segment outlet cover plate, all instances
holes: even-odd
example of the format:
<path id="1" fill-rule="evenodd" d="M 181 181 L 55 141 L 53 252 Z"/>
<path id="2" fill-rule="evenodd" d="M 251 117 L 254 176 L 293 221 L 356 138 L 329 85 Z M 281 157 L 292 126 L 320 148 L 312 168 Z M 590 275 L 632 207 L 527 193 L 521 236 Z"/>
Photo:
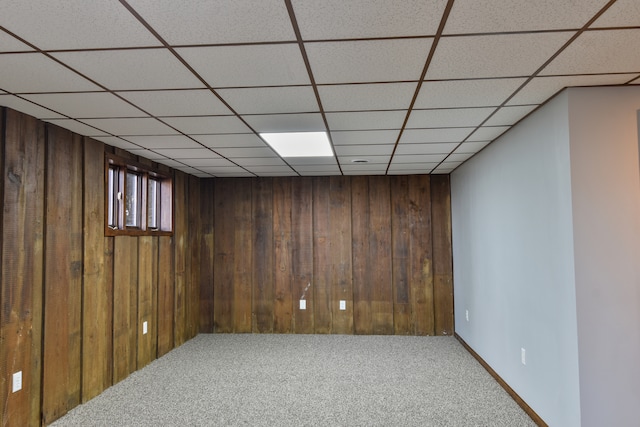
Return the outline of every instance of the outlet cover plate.
<path id="1" fill-rule="evenodd" d="M 306 300 L 302 299 L 301 299 L 299 304 L 300 310 L 306 310 Z"/>
<path id="2" fill-rule="evenodd" d="M 17 371 L 19 372 L 14 373 L 12 377 L 12 392 L 14 393 L 22 389 L 22 371 Z"/>

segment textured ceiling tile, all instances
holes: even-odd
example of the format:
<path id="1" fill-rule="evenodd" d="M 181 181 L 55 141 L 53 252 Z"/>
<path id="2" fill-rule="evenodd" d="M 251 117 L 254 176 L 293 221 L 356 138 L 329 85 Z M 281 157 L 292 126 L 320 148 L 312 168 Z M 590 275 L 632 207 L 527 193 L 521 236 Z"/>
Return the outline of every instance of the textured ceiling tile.
<path id="1" fill-rule="evenodd" d="M 140 147 L 136 145 L 117 137 L 104 136 L 98 136 L 92 138 L 95 139 L 111 146 L 116 147 L 127 150 L 140 149 Z M 156 155 L 154 156 L 154 161 L 158 161 L 158 159 L 165 159 L 165 156 Z M 144 154 L 149 154 L 150 152 L 148 151 Z M 151 157 L 146 157 L 150 159 Z"/>
<path id="2" fill-rule="evenodd" d="M 145 49 L 141 50 L 93 51 L 53 53 L 53 56 L 93 80 L 111 90 L 198 88 L 205 87 L 181 62 L 166 49 Z"/>
<path id="3" fill-rule="evenodd" d="M 529 75 L 534 72 L 564 44 L 574 34 L 569 32 L 560 32 L 556 33 L 526 34 L 492 35 L 459 37 L 443 37 L 440 41 L 426 76 L 427 79 L 441 79 L 495 77 L 515 77 Z"/>
<path id="4" fill-rule="evenodd" d="M 447 157 L 447 161 L 453 162 L 466 161 L 476 153 L 453 153 Z"/>
<path id="5" fill-rule="evenodd" d="M 27 45 L 23 43 L 17 39 L 4 32 L 0 31 L 0 52 L 14 52 L 29 51 L 33 51 L 33 49 Z"/>
<path id="6" fill-rule="evenodd" d="M 288 172 L 263 172 L 257 173 L 255 174 L 261 177 L 279 177 L 294 176 L 298 176 L 298 173 L 297 173 L 290 168 L 289 167 Z"/>
<path id="7" fill-rule="evenodd" d="M 591 28 L 608 27 L 639 26 L 640 8 L 640 3 L 636 0 L 617 0 L 610 8 L 591 25 Z"/>
<path id="8" fill-rule="evenodd" d="M 299 87 L 280 87 L 258 88 L 226 89 L 220 89 L 216 92 L 239 114 L 267 114 L 301 112 L 319 112 L 319 107 L 313 89 L 309 86 L 303 86 Z"/>
<path id="9" fill-rule="evenodd" d="M 190 149 L 182 148 L 167 148 L 165 149 L 155 149 L 156 152 L 170 158 L 177 159 L 193 159 L 197 160 L 204 159 L 214 159 L 221 157 L 210 150 L 203 148 L 194 148 Z M 189 161 L 183 161 L 191 166 L 196 166 L 193 164 Z"/>
<path id="10" fill-rule="evenodd" d="M 396 141 L 400 130 L 370 130 L 368 131 L 331 131 L 331 137 L 334 145 L 353 145 L 376 144 L 394 144 Z"/>
<path id="11" fill-rule="evenodd" d="M 387 175 L 404 175 L 423 174 L 427 174 L 431 173 L 432 168 L 438 164 L 423 164 L 418 166 L 421 168 L 403 169 L 405 168 L 390 168 Z M 404 164 L 400 166 L 405 166 Z M 416 165 L 411 165 L 414 166 Z"/>
<path id="12" fill-rule="evenodd" d="M 320 113 L 311 113 L 309 114 L 290 114 L 268 115 L 248 115 L 243 117 L 256 131 L 261 133 L 266 132 L 296 132 L 319 131 L 326 131 L 325 126 Z"/>
<path id="13" fill-rule="evenodd" d="M 342 165 L 351 164 L 361 164 L 357 161 L 364 160 L 368 161 L 362 163 L 375 164 L 382 164 L 387 165 L 391 158 L 390 155 L 371 155 L 349 156 L 343 156 L 339 156 L 339 160 Z"/>
<path id="14" fill-rule="evenodd" d="M 379 0 L 325 0 L 321 1 L 313 0 L 293 0 L 294 10 L 303 39 L 367 38 L 374 37 L 390 37 L 432 35 L 436 33 L 446 2 L 442 0 L 405 0 L 398 2 Z"/>
<path id="15" fill-rule="evenodd" d="M 468 139 L 469 142 L 476 141 L 491 141 L 501 135 L 510 128 L 507 126 L 498 126 L 494 127 L 482 127 L 475 131 Z"/>
<path id="16" fill-rule="evenodd" d="M 326 115 L 329 126 L 331 130 L 356 130 L 395 129 L 400 129 L 406 116 L 406 111 L 374 111 L 372 112 L 358 112 L 336 113 L 327 113 Z"/>
<path id="17" fill-rule="evenodd" d="M 119 95 L 155 116 L 223 115 L 232 114 L 230 110 L 208 89 L 200 89 L 196 90 L 145 91 L 124 92 L 120 92 Z"/>
<path id="18" fill-rule="evenodd" d="M 491 118 L 484 123 L 484 126 L 502 126 L 506 125 L 510 126 L 513 125 L 523 118 L 537 107 L 537 105 L 529 105 L 527 106 L 509 106 L 500 108 Z"/>
<path id="19" fill-rule="evenodd" d="M 42 105 L 46 105 L 65 115 L 76 118 L 120 117 L 146 117 L 146 114 L 110 93 L 102 92 L 100 93 L 66 93 L 48 94 L 24 95 L 25 98 Z"/>
<path id="20" fill-rule="evenodd" d="M 408 144 L 399 144 L 395 154 L 398 155 L 429 154 L 447 154 L 457 147 L 459 143 L 439 143 L 417 144 Z"/>
<path id="21" fill-rule="evenodd" d="M 489 144 L 492 141 L 477 141 L 475 142 L 465 142 L 460 145 L 455 151 L 455 153 L 475 153 L 479 151 Z"/>
<path id="22" fill-rule="evenodd" d="M 508 102 L 507 105 L 541 104 L 561 90 L 566 87 L 576 86 L 607 85 L 623 84 L 632 79 L 637 74 L 616 74 L 614 75 L 567 76 L 549 76 L 537 77 L 533 79 Z"/>
<path id="23" fill-rule="evenodd" d="M 602 73 L 602 74 L 622 72 L 637 72 L 640 68 L 640 29 L 628 29 L 624 30 L 590 31 L 582 34 L 557 57 L 542 71 L 540 75 Z"/>
<path id="24" fill-rule="evenodd" d="M 466 138 L 474 129 L 472 128 L 452 128 L 448 129 L 408 129 L 404 131 L 400 140 L 401 143 L 437 143 L 460 142 Z"/>
<path id="25" fill-rule="evenodd" d="M 286 166 L 285 162 L 281 159 L 277 157 L 269 157 L 265 158 L 235 158 L 234 161 L 241 166 L 247 167 L 250 166 Z"/>
<path id="26" fill-rule="evenodd" d="M 325 43 L 307 43 L 305 46 L 316 82 L 323 83 L 380 82 L 410 80 L 418 80 L 423 69 L 432 41 L 431 39 L 402 39 L 398 40 L 376 40 L 341 42 Z"/>
<path id="27" fill-rule="evenodd" d="M 392 153 L 394 146 L 393 144 L 384 145 L 378 144 L 380 145 L 362 146 L 351 145 L 339 146 L 335 147 L 336 154 L 340 156 L 355 156 L 378 155 L 389 155 Z"/>
<path id="28" fill-rule="evenodd" d="M 151 149 L 180 148 L 202 148 L 199 144 L 182 135 L 157 135 L 155 136 L 128 136 L 127 140 L 146 148 Z"/>
<path id="29" fill-rule="evenodd" d="M 233 0 L 189 0 L 188 4 L 173 0 L 129 0 L 128 2 L 169 44 L 201 44 L 234 43 L 262 41 L 295 40 L 295 36 L 284 1 L 278 0 L 243 1 Z"/>
<path id="30" fill-rule="evenodd" d="M 321 157 L 294 157 L 286 159 L 289 164 L 296 167 L 301 166 L 315 166 L 317 171 L 320 166 L 324 167 L 328 165 L 337 165 L 336 160 L 333 156 L 325 156 Z"/>
<path id="31" fill-rule="evenodd" d="M 214 150 L 219 154 L 225 157 L 232 159 L 236 157 L 251 157 L 249 158 L 266 157 L 271 158 L 274 156 L 274 152 L 271 148 L 267 147 L 263 147 L 261 148 L 219 148 Z"/>
<path id="32" fill-rule="evenodd" d="M 186 163 L 193 167 L 200 168 L 198 167 L 217 166 L 236 166 L 232 162 L 226 159 L 218 157 L 219 158 L 203 158 L 199 159 L 191 158 L 186 159 L 180 158 L 182 162 Z M 212 152 L 211 154 L 215 156 Z"/>
<path id="33" fill-rule="evenodd" d="M 597 13 L 604 4 L 602 0 L 562 1 L 552 0 L 508 0 L 456 0 L 454 4 L 444 30 L 444 34 L 453 34 L 495 32 L 508 32 L 541 30 L 580 29 L 591 17 Z"/>
<path id="34" fill-rule="evenodd" d="M 15 96 L 9 95 L 0 95 L 0 106 L 5 106 L 32 116 L 41 119 L 65 118 L 60 114 L 56 113 L 46 108 L 37 105 L 33 103 Z"/>
<path id="35" fill-rule="evenodd" d="M 103 119 L 84 119 L 83 122 L 104 130 L 114 135 L 164 135 L 176 133 L 175 131 L 164 124 L 152 118 L 107 118 Z"/>
<path id="36" fill-rule="evenodd" d="M 240 121 L 236 116 L 210 116 L 208 117 L 171 117 L 163 118 L 162 120 L 184 133 L 189 134 L 242 133 L 250 131 L 245 124 Z"/>
<path id="37" fill-rule="evenodd" d="M 411 155 L 396 155 L 394 156 L 392 164 L 405 164 L 428 163 L 437 163 L 443 160 L 446 156 L 446 154 L 415 154 Z"/>
<path id="38" fill-rule="evenodd" d="M 321 86 L 318 88 L 324 111 L 351 111 L 404 109 L 408 108 L 415 92 L 417 83 L 388 83 L 386 84 L 373 84 L 339 85 Z"/>
<path id="39" fill-rule="evenodd" d="M 490 108 L 471 108 L 449 109 L 423 110 L 413 110 L 407 123 L 406 128 L 427 128 L 450 127 L 470 127 L 477 126 L 496 109 L 492 107 Z"/>
<path id="40" fill-rule="evenodd" d="M 31 54 L 2 54 L 0 62 L 0 87 L 14 93 L 32 92 L 77 91 L 91 91 L 100 90 L 100 88 L 82 77 L 43 55 L 39 53 Z"/>
<path id="41" fill-rule="evenodd" d="M 289 166 L 251 166 L 247 167 L 248 170 L 259 175 L 266 173 L 288 173 L 293 171 Z"/>
<path id="42" fill-rule="evenodd" d="M 503 79 L 465 80 L 451 81 L 426 81 L 422 84 L 421 89 L 414 106 L 415 109 L 432 108 L 471 107 L 494 106 L 498 106 L 508 98 L 526 79 L 522 78 L 505 78 Z"/>
<path id="43" fill-rule="evenodd" d="M 265 143 L 253 133 L 247 133 L 243 134 L 225 134 L 203 135 L 193 135 L 193 138 L 200 142 L 205 146 L 213 148 L 226 147 L 230 148 L 235 147 L 264 147 Z"/>
<path id="44" fill-rule="evenodd" d="M 105 129 L 95 124 L 89 123 L 85 124 L 74 120 L 68 119 L 50 119 L 52 120 L 47 120 L 48 122 L 64 128 L 81 135 L 86 136 L 106 136 L 109 132 Z M 89 122 L 87 119 L 83 122 Z"/>
<path id="45" fill-rule="evenodd" d="M 176 50 L 213 88 L 229 87 L 304 85 L 310 84 L 308 74 L 297 43 L 276 45 L 225 46 L 186 48 Z"/>
<path id="46" fill-rule="evenodd" d="M 158 40 L 136 20 L 134 16 L 117 2 L 73 0 L 40 1 L 36 2 L 21 0 L 3 0 L 0 18 L 0 26 L 4 27 L 43 50 L 56 49 L 77 49 L 160 45 Z"/>
<path id="47" fill-rule="evenodd" d="M 138 148 L 134 148 L 136 149 L 129 149 L 127 150 L 128 152 L 137 156 L 140 156 L 146 159 L 154 161 L 165 159 L 166 159 L 166 156 L 164 156 L 153 151 L 148 149 Z"/>

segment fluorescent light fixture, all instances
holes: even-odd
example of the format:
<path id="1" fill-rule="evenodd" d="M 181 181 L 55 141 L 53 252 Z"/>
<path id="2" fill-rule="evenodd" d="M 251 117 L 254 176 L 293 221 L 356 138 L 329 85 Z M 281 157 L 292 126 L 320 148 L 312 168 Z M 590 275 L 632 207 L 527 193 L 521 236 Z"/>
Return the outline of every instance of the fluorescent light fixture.
<path id="1" fill-rule="evenodd" d="M 288 133 L 261 133 L 260 136 L 282 157 L 329 157 L 334 155 L 326 132 L 290 132 Z"/>

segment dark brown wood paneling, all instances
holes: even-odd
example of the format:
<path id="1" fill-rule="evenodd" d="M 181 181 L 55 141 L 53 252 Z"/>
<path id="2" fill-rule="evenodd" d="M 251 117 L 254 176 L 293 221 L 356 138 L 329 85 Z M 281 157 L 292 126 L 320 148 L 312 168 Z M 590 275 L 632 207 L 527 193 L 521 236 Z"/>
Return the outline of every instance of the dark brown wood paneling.
<path id="1" fill-rule="evenodd" d="M 353 297 L 351 240 L 352 236 L 351 223 L 351 182 L 349 177 L 333 176 L 329 178 L 329 193 L 330 204 L 329 211 L 329 256 L 332 318 L 332 333 L 345 334 L 353 333 Z M 340 310 L 339 305 L 340 300 L 345 301 L 345 310 Z"/>
<path id="2" fill-rule="evenodd" d="M 157 348 L 157 339 L 154 333 L 156 321 L 154 317 L 156 301 L 155 295 L 157 287 L 157 264 L 158 250 L 155 241 L 159 238 L 150 236 L 138 237 L 138 271 L 137 320 L 135 326 L 137 329 L 137 369 L 141 369 L 155 359 Z M 144 322 L 146 322 L 146 332 L 144 329 Z"/>
<path id="3" fill-rule="evenodd" d="M 188 237 L 188 269 L 187 300 L 186 311 L 187 315 L 186 336 L 187 340 L 196 336 L 199 329 L 199 298 L 200 276 L 200 237 L 201 223 L 200 200 L 200 180 L 194 176 L 189 176 L 188 185 L 189 189 L 187 205 L 188 207 Z"/>
<path id="4" fill-rule="evenodd" d="M 353 235 L 352 242 L 353 276 L 354 333 L 367 335 L 373 333 L 372 312 L 371 302 L 372 298 L 372 287 L 370 283 L 371 276 L 370 271 L 371 265 L 369 257 L 370 223 L 369 196 L 369 181 L 367 176 L 354 176 L 352 180 L 352 231 Z"/>
<path id="5" fill-rule="evenodd" d="M 200 241 L 200 293 L 199 302 L 200 306 L 199 315 L 199 332 L 204 333 L 212 333 L 214 330 L 213 324 L 214 302 L 214 277 L 213 273 L 214 261 L 214 179 L 201 180 L 200 205 L 201 218 Z"/>
<path id="6" fill-rule="evenodd" d="M 396 335 L 410 335 L 413 331 L 411 321 L 412 311 L 409 299 L 410 291 L 409 275 L 411 270 L 410 261 L 410 220 L 409 215 L 410 209 L 408 193 L 408 176 L 396 176 L 390 178 L 391 193 L 392 249 L 393 277 L 394 331 Z"/>
<path id="7" fill-rule="evenodd" d="M 433 226 L 433 245 L 434 261 L 433 266 L 434 288 L 434 298 L 435 334 L 440 335 L 452 335 L 454 331 L 453 296 L 453 284 L 451 226 L 450 187 L 449 175 L 433 175 L 431 179 L 431 186 Z"/>
<path id="8" fill-rule="evenodd" d="M 174 343 L 176 347 L 184 343 L 187 339 L 187 305 L 188 301 L 187 288 L 190 277 L 188 269 L 189 267 L 187 254 L 189 249 L 188 234 L 188 208 L 187 204 L 188 196 L 188 178 L 186 174 L 176 170 L 174 177 L 174 204 L 175 208 L 174 229 L 175 253 L 174 258 L 175 267 L 174 326 Z"/>
<path id="9" fill-rule="evenodd" d="M 292 291 L 293 268 L 292 263 L 292 232 L 291 211 L 292 207 L 291 192 L 291 178 L 283 178 L 275 181 L 273 188 L 273 247 L 275 259 L 275 283 L 274 322 L 274 331 L 278 333 L 290 333 L 293 328 L 293 321 L 292 310 L 293 306 Z M 256 228 L 256 233 L 260 232 Z"/>
<path id="10" fill-rule="evenodd" d="M 252 332 L 269 333 L 274 331 L 274 276 L 278 278 L 278 268 L 274 273 L 274 232 L 277 237 L 277 231 L 274 231 L 274 215 L 278 216 L 276 211 L 275 213 L 273 180 L 269 178 L 252 179 L 252 203 L 254 228 L 252 248 L 252 282 L 253 288 L 252 303 L 253 317 Z"/>
<path id="11" fill-rule="evenodd" d="M 303 334 L 310 334 L 314 332 L 314 292 L 313 287 L 313 214 L 313 183 L 311 178 L 296 178 L 290 179 L 291 185 L 291 255 L 293 302 L 293 332 Z M 300 310 L 299 300 L 306 300 L 306 310 Z"/>
<path id="12" fill-rule="evenodd" d="M 83 287 L 82 380 L 82 402 L 86 402 L 100 393 L 112 384 L 112 314 L 113 310 L 112 277 L 112 238 L 104 236 L 105 195 L 104 144 L 89 138 L 84 138 L 84 222 Z"/>
<path id="13" fill-rule="evenodd" d="M 238 179 L 234 185 L 235 197 L 237 202 L 233 214 L 235 218 L 234 239 L 234 250 L 235 254 L 233 266 L 233 275 L 234 333 L 251 333 L 252 319 L 252 282 L 251 261 L 253 256 L 252 243 L 253 227 L 251 214 L 252 198 L 252 179 Z"/>
<path id="14" fill-rule="evenodd" d="M 159 242 L 158 265 L 158 287 L 157 304 L 158 308 L 157 321 L 157 356 L 160 357 L 167 353 L 174 348 L 174 332 L 175 288 L 174 257 L 175 251 L 174 238 L 167 236 L 159 236 Z"/>
<path id="15" fill-rule="evenodd" d="M 43 344 L 42 417 L 45 424 L 52 422 L 79 404 L 81 383 L 81 323 L 83 234 L 82 229 L 82 164 L 83 158 L 82 137 L 54 125 L 47 125 L 47 160 L 45 229 L 46 233 L 45 264 L 44 337 Z M 69 192 L 69 188 L 79 190 Z"/>
<path id="16" fill-rule="evenodd" d="M 214 186 L 215 201 L 214 206 L 214 222 L 215 226 L 214 245 L 214 332 L 233 332 L 234 303 L 233 296 L 233 278 L 235 251 L 234 237 L 235 233 L 235 219 L 234 215 L 235 209 L 235 191 L 232 186 L 234 179 L 214 179 Z"/>
<path id="17" fill-rule="evenodd" d="M 4 110 L 4 151 L 2 233 L 2 270 L 0 321 L 0 407 L 2 414 L 2 425 L 31 426 L 40 425 L 41 403 L 41 361 L 43 272 L 44 176 L 45 152 L 44 124 L 32 118 L 9 109 Z M 12 393 L 12 374 L 22 371 L 22 388 L 20 392 Z"/>
<path id="18" fill-rule="evenodd" d="M 314 262 L 313 273 L 315 284 L 313 288 L 314 296 L 314 311 L 315 333 L 323 334 L 332 333 L 332 304 L 331 293 L 332 283 L 331 252 L 330 219 L 330 182 L 328 177 L 315 177 L 313 181 L 313 257 Z"/>

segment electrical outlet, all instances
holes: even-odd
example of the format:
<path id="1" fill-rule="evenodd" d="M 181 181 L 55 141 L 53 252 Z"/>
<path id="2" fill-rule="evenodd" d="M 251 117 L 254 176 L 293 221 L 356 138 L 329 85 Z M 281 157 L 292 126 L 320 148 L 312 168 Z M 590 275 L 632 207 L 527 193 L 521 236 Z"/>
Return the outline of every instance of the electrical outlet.
<path id="1" fill-rule="evenodd" d="M 14 373 L 12 377 L 12 392 L 14 393 L 22 389 L 22 371 L 17 371 L 19 372 Z"/>
<path id="2" fill-rule="evenodd" d="M 521 348 L 521 363 L 524 365 L 526 365 L 526 350 L 523 348 Z"/>
<path id="3" fill-rule="evenodd" d="M 346 301 L 344 300 L 340 300 L 340 304 L 339 306 L 340 310 L 346 310 Z"/>
<path id="4" fill-rule="evenodd" d="M 469 322 L 469 312 L 467 309 L 465 313 L 466 319 L 466 321 Z"/>
<path id="5" fill-rule="evenodd" d="M 306 300 L 302 299 L 300 301 L 300 306 L 299 304 L 300 310 L 306 310 Z"/>
<path id="6" fill-rule="evenodd" d="M 143 334 L 147 334 L 148 330 L 148 325 L 147 321 L 144 321 L 143 324 Z"/>

